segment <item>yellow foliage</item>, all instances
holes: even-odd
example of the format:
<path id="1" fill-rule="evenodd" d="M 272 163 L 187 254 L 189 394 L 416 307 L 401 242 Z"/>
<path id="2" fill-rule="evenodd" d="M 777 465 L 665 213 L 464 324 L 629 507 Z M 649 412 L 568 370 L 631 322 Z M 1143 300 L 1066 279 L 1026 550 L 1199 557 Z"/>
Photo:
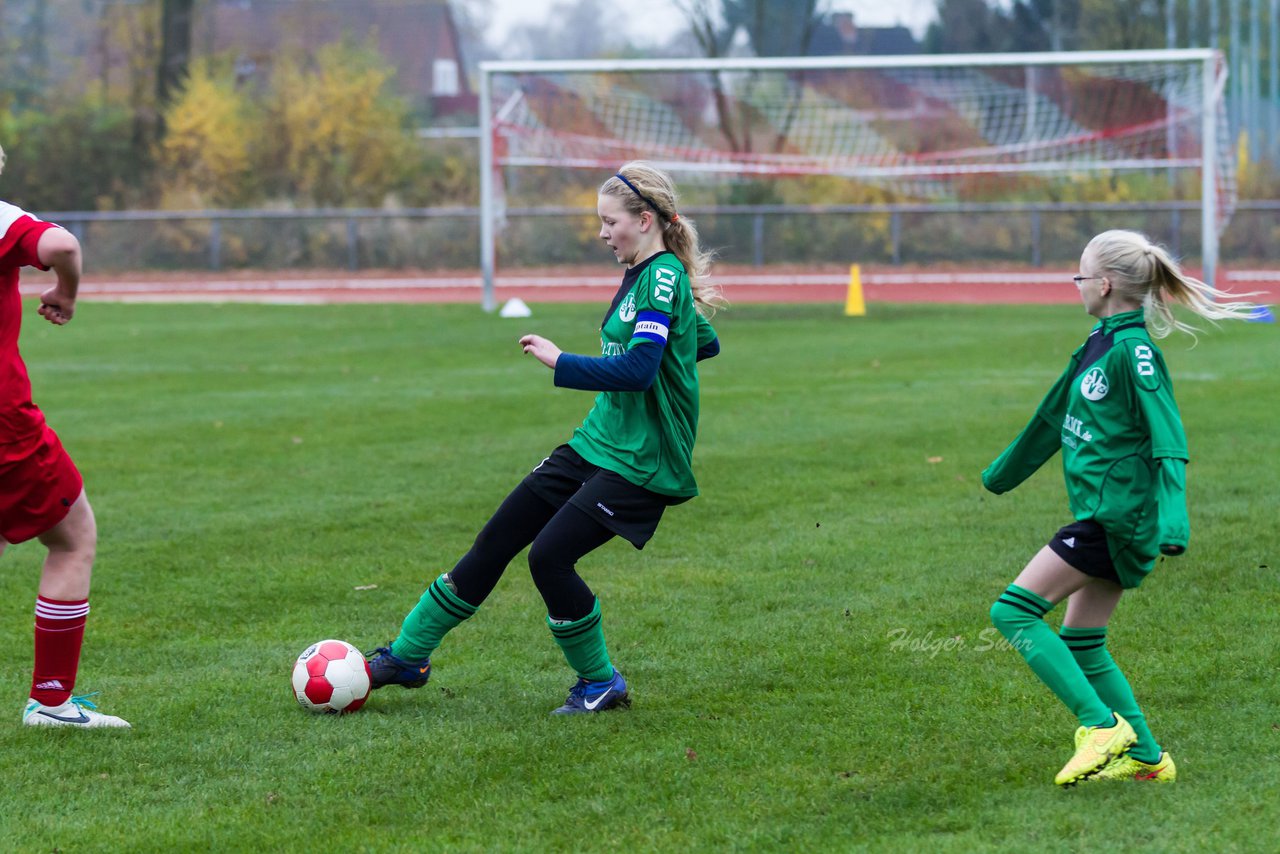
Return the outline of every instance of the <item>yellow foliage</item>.
<path id="1" fill-rule="evenodd" d="M 166 115 L 167 133 L 161 145 L 162 166 L 171 174 L 170 186 L 188 188 L 219 204 L 233 203 L 244 194 L 246 179 L 250 171 L 253 127 L 246 99 L 236 90 L 232 79 L 214 77 L 207 65 L 199 64 L 192 70 L 180 95 L 175 99 Z"/>
<path id="2" fill-rule="evenodd" d="M 398 188 L 412 155 L 411 142 L 403 131 L 408 110 L 403 100 L 384 93 L 393 71 L 378 54 L 337 44 L 320 48 L 309 62 L 287 57 L 278 62 L 273 76 L 268 128 L 273 164 L 287 176 L 293 192 L 322 204 L 347 205 L 375 205 Z"/>

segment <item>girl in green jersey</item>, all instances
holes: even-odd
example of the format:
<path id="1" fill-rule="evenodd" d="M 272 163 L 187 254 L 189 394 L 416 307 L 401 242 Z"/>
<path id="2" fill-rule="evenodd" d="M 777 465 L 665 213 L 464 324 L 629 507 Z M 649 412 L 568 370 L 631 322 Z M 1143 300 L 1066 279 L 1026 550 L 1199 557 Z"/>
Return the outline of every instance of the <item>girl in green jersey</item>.
<path id="1" fill-rule="evenodd" d="M 985 487 L 998 494 L 1015 488 L 1060 449 L 1073 522 L 1062 529 L 1035 556 L 991 608 L 992 621 L 1041 679 L 1079 718 L 1075 753 L 1054 780 L 1065 787 L 1086 780 L 1148 780 L 1173 783 L 1177 772 L 1171 756 L 1154 739 L 1129 684 L 1106 650 L 1107 624 L 1124 590 L 1139 586 L 1159 555 L 1181 555 L 1187 547 L 1189 531 L 1185 499 L 1186 441 L 1166 366 L 1148 331 L 1161 338 L 1172 330 L 1194 331 L 1173 316 L 1169 303 L 1175 302 L 1208 319 L 1247 317 L 1255 308 L 1184 274 L 1164 249 L 1133 231 L 1113 230 L 1095 236 L 1083 252 L 1076 281 L 1086 312 L 1100 320 L 1015 441 L 982 473 Z M 1068 602 L 1060 636 L 1043 621 L 1043 616 L 1065 598 Z"/>
<path id="2" fill-rule="evenodd" d="M 630 705 L 627 684 L 607 655 L 598 600 L 576 571 L 576 561 L 618 535 L 641 549 L 653 534 L 666 507 L 697 495 L 691 464 L 700 403 L 696 362 L 719 353 L 718 337 L 706 319 L 720 299 L 704 278 L 709 261 L 691 221 L 679 215 L 674 185 L 666 174 L 644 163 L 628 163 L 599 188 L 600 237 L 626 269 L 620 287 L 601 324 L 601 356 L 565 354 L 551 341 L 533 334 L 520 338 L 522 349 L 553 370 L 556 386 L 599 392 L 593 408 L 569 441 L 552 452 L 507 497 L 454 568 L 435 579 L 405 620 L 391 647 L 379 648 L 370 663 L 373 686 L 421 687 L 430 675 L 430 657 L 446 632 L 473 615 L 495 586 L 510 560 L 528 546 L 530 571 L 546 606 L 548 628 L 578 678 L 557 714 L 593 713 Z"/>

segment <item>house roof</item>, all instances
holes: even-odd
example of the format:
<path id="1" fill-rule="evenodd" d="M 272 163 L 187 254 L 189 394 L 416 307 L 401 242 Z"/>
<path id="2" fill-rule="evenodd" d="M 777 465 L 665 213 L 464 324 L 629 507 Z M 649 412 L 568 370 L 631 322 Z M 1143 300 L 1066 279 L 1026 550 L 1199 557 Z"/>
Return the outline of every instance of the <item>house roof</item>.
<path id="1" fill-rule="evenodd" d="M 432 96 L 433 62 L 443 59 L 462 63 L 457 32 L 446 0 L 332 0 L 322 3 L 299 0 L 223 0 L 205 7 L 196 23 L 193 41 L 199 50 L 217 53 L 238 51 L 243 59 L 264 66 L 281 50 L 296 49 L 305 50 L 347 38 L 356 40 L 375 39 L 378 49 L 396 69 L 400 90 L 422 97 Z M 461 95 L 470 94 L 465 73 L 459 68 L 458 79 Z"/>
<path id="2" fill-rule="evenodd" d="M 921 53 L 921 45 L 906 26 L 877 27 L 867 27 L 855 25 L 852 13 L 834 13 L 826 18 L 815 28 L 810 46 L 810 54 L 817 55 L 906 55 Z"/>

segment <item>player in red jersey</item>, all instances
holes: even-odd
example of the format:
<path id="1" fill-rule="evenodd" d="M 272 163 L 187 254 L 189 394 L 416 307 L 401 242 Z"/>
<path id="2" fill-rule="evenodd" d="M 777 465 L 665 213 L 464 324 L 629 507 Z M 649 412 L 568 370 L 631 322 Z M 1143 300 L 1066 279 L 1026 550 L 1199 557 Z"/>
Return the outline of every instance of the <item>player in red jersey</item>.
<path id="1" fill-rule="evenodd" d="M 88 594 L 97 538 L 94 515 L 83 490 L 81 475 L 32 399 L 28 374 L 18 349 L 22 304 L 18 284 L 20 267 L 31 266 L 56 272 L 57 284 L 42 293 L 38 314 L 54 325 L 65 325 L 74 315 L 81 270 L 81 249 L 74 235 L 55 225 L 40 220 L 0 199 L 0 554 L 8 544 L 37 538 L 47 549 L 35 607 L 35 653 L 31 694 L 21 717 L 25 725 L 97 727 L 129 727 L 123 719 L 100 713 L 86 697 L 72 696 L 88 610 Z M 0 174 L 4 169 L 5 153 L 0 147 Z"/>

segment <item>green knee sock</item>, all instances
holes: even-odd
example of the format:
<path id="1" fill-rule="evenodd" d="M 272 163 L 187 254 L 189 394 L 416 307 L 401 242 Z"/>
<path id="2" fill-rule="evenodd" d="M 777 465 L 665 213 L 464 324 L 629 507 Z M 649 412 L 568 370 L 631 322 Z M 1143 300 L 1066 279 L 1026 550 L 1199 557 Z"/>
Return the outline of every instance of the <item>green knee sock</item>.
<path id="1" fill-rule="evenodd" d="M 581 619 L 573 621 L 557 621 L 548 616 L 547 623 L 556 642 L 560 647 L 569 665 L 580 678 L 590 681 L 604 681 L 612 678 L 615 671 L 607 652 L 602 625 L 600 603 L 597 597 L 590 613 Z"/>
<path id="2" fill-rule="evenodd" d="M 429 658 L 438 646 L 446 633 L 474 614 L 478 608 L 459 598 L 451 587 L 446 574 L 442 574 L 427 589 L 416 606 L 404 619 L 399 635 L 392 644 L 391 649 L 394 655 L 406 661 L 420 661 Z"/>
<path id="3" fill-rule="evenodd" d="M 991 620 L 1004 636 L 1023 656 L 1033 671 L 1078 718 L 1082 726 L 1110 725 L 1113 713 L 1100 697 L 1062 639 L 1044 622 L 1043 617 L 1054 605 L 1033 592 L 1011 584 L 991 608 Z"/>
<path id="4" fill-rule="evenodd" d="M 1127 680 L 1106 649 L 1107 627 L 1083 628 L 1063 626 L 1060 635 L 1088 680 L 1102 700 L 1131 724 L 1139 740 L 1130 752 L 1137 760 L 1153 764 L 1159 761 L 1162 751 L 1152 734 Z"/>

